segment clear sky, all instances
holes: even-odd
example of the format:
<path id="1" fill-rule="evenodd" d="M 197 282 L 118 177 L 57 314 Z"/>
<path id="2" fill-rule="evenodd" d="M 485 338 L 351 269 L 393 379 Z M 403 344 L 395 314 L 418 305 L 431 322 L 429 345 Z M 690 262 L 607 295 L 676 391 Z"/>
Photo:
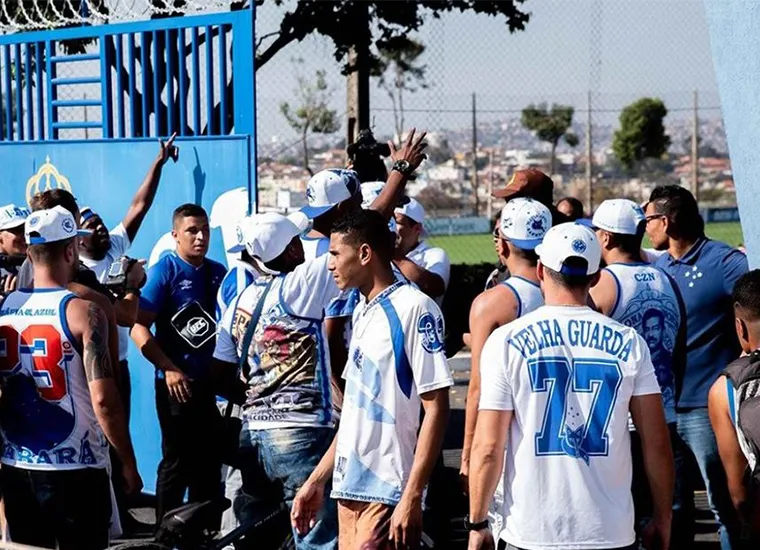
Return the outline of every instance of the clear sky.
<path id="1" fill-rule="evenodd" d="M 478 105 L 485 117 L 504 118 L 519 116 L 518 111 L 528 103 L 541 101 L 569 103 L 585 109 L 588 90 L 594 92 L 595 121 L 615 122 L 617 110 L 644 94 L 663 98 L 674 116 L 683 116 L 691 106 L 693 90 L 699 90 L 701 105 L 707 108 L 703 116 L 719 117 L 717 91 L 702 0 L 528 0 L 522 7 L 533 15 L 525 31 L 510 35 L 503 20 L 470 14 L 451 13 L 438 20 L 429 19 L 417 38 L 427 46 L 423 61 L 427 65 L 429 87 L 408 98 L 407 107 L 425 112 L 408 112 L 407 122 L 424 126 L 467 127 L 470 114 L 444 111 L 469 110 L 472 92 L 478 93 Z M 297 70 L 307 75 L 317 68 L 326 69 L 335 92 L 332 103 L 339 114 L 345 113 L 345 83 L 333 58 L 330 41 L 316 36 L 283 50 L 257 73 L 260 140 L 276 134 L 283 143 L 296 138 L 278 111 L 279 102 L 292 99 Z M 391 132 L 392 120 L 387 96 L 373 84 L 373 118 L 378 133 Z M 257 32 L 264 33 L 277 29 L 281 10 L 268 1 L 257 14 Z M 305 62 L 296 70 L 290 60 L 297 57 Z"/>

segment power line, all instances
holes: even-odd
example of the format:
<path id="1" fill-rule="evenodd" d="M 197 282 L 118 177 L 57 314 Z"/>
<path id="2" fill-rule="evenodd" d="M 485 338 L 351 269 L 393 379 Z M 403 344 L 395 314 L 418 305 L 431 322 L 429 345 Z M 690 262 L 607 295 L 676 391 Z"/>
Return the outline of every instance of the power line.
<path id="1" fill-rule="evenodd" d="M 412 113 L 463 113 L 470 114 L 473 109 L 446 109 L 442 108 L 438 109 L 434 108 L 405 108 L 403 112 Z M 484 109 L 478 108 L 477 113 L 508 114 L 515 114 L 522 113 L 523 109 Z M 614 109 L 591 109 L 592 113 L 620 113 L 624 108 L 616 108 Z M 668 113 L 675 112 L 691 112 L 694 107 L 684 107 L 680 108 L 668 108 Z M 721 106 L 710 106 L 704 107 L 700 106 L 699 111 L 712 111 L 721 110 Z M 393 112 L 393 108 L 383 108 L 373 107 L 372 110 L 382 112 Z M 589 109 L 575 109 L 574 113 L 587 113 Z"/>

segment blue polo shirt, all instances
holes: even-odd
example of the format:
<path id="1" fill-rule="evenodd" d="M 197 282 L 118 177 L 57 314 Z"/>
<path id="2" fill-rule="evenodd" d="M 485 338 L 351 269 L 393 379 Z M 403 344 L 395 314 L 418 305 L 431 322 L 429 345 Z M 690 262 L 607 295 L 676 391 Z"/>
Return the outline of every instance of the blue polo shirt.
<path id="1" fill-rule="evenodd" d="M 193 349 L 179 335 L 171 323 L 172 317 L 183 308 L 195 301 L 214 319 L 216 299 L 220 284 L 226 273 L 226 269 L 222 264 L 207 258 L 200 267 L 195 267 L 179 257 L 175 251 L 162 258 L 148 270 L 146 283 L 140 299 L 140 308 L 156 314 L 155 327 L 155 337 L 162 350 L 174 364 L 178 368 L 194 379 L 202 379 L 210 376 L 212 357 L 215 345 L 215 338 L 211 339 L 198 349 Z M 162 378 L 163 372 L 157 370 L 157 377 Z"/>
<path id="2" fill-rule="evenodd" d="M 670 254 L 662 254 L 654 264 L 665 270 L 675 280 L 684 302 L 687 322 L 686 364 L 683 382 L 677 406 L 683 408 L 706 407 L 710 388 L 726 365 L 738 357 L 741 350 L 735 333 L 731 295 L 735 282 L 748 271 L 748 260 L 743 253 L 721 242 L 704 238 L 697 241 L 689 252 L 676 261 Z"/>

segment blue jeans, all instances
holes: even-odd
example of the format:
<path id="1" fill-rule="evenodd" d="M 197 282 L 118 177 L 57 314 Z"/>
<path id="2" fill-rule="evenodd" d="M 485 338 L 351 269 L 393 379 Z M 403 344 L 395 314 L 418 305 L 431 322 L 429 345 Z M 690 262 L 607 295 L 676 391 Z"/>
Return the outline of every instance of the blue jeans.
<path id="1" fill-rule="evenodd" d="M 261 517 L 274 509 L 284 500 L 290 510 L 295 496 L 329 448 L 335 435 L 334 430 L 329 428 L 311 428 L 285 428 L 265 430 L 242 430 L 240 441 L 240 460 L 244 498 L 236 498 L 233 506 L 238 520 L 242 523 L 256 517 Z M 316 524 L 304 538 L 292 531 L 298 550 L 324 550 L 337 548 L 338 528 L 336 503 L 329 497 L 330 485 L 325 488 L 325 500 L 322 509 L 318 515 Z"/>
<path id="2" fill-rule="evenodd" d="M 738 516 L 730 497 L 725 474 L 718 451 L 716 439 L 709 420 L 707 407 L 682 410 L 677 411 L 677 426 L 679 438 L 678 444 L 674 450 L 675 455 L 676 475 L 682 483 L 676 485 L 681 489 L 675 496 L 674 510 L 680 509 L 689 516 L 687 524 L 690 532 L 689 542 L 693 542 L 694 520 L 694 497 L 692 484 L 688 482 L 689 478 L 688 466 L 689 454 L 693 455 L 695 459 L 706 488 L 709 506 L 719 524 L 721 550 L 735 550 L 740 547 L 738 542 L 739 530 Z"/>

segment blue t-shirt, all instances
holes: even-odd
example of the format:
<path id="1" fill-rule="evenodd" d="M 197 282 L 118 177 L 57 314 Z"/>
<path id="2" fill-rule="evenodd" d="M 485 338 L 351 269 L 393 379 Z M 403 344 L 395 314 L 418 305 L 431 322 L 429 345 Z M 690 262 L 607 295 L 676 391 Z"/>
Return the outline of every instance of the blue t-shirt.
<path id="1" fill-rule="evenodd" d="M 215 338 L 211 338 L 196 350 L 184 341 L 172 325 L 172 318 L 181 310 L 194 302 L 198 303 L 213 321 L 217 294 L 221 282 L 226 273 L 226 268 L 221 264 L 207 258 L 202 266 L 196 267 L 186 262 L 174 252 L 163 257 L 147 271 L 147 282 L 142 291 L 140 302 L 140 308 L 156 314 L 155 327 L 155 337 L 160 347 L 174 365 L 192 378 L 199 379 L 207 378 L 210 373 Z M 157 370 L 157 375 L 161 378 L 164 372 Z"/>
<path id="2" fill-rule="evenodd" d="M 686 341 L 686 363 L 683 383 L 677 408 L 707 407 L 708 391 L 723 369 L 741 354 L 734 327 L 731 295 L 735 282 L 748 271 L 747 257 L 741 252 L 723 243 L 704 238 L 699 240 L 686 255 L 677 260 L 664 253 L 654 264 L 664 270 L 676 281 L 685 305 L 687 322 Z"/>

